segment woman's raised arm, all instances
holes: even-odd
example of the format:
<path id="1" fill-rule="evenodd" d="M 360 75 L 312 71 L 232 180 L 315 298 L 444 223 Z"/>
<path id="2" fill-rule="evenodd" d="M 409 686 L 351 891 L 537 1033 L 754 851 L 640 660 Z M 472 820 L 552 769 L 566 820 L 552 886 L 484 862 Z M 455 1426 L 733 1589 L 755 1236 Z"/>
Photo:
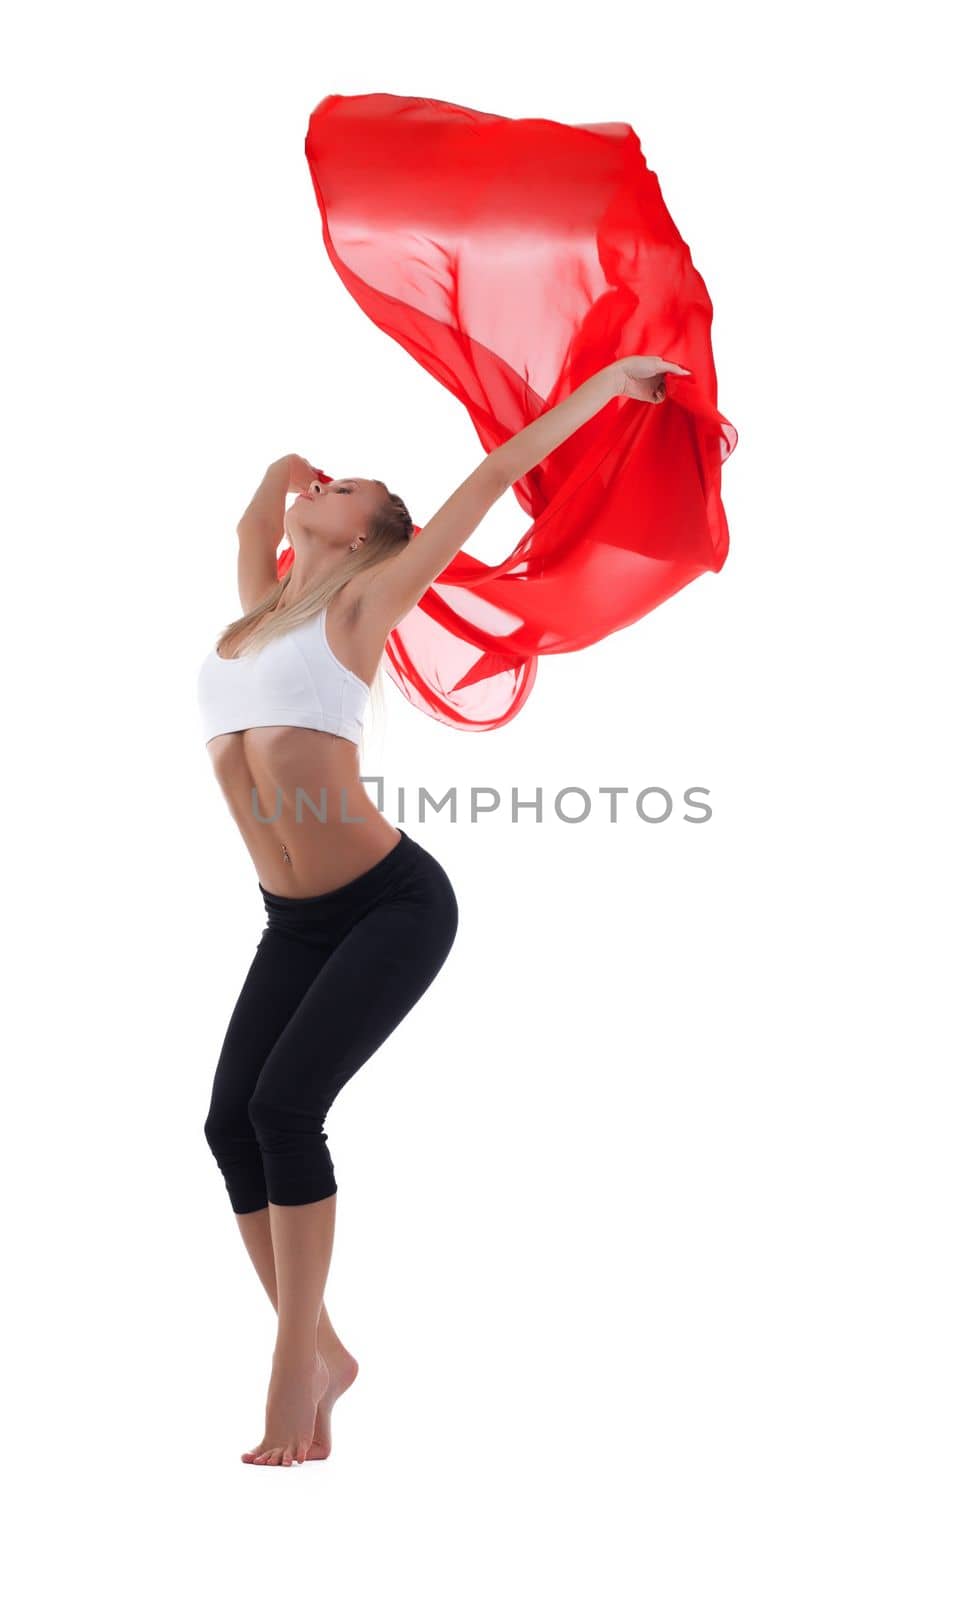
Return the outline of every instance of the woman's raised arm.
<path id="1" fill-rule="evenodd" d="M 481 522 L 493 503 L 519 478 L 546 457 L 612 398 L 623 393 L 623 376 L 616 363 L 590 377 L 563 400 L 489 454 L 399 554 L 371 570 L 363 590 L 363 610 L 374 616 L 384 632 L 388 632 L 415 606 Z"/>
<path id="2" fill-rule="evenodd" d="M 261 603 L 277 581 L 276 554 L 283 537 L 287 493 L 289 489 L 289 458 L 283 457 L 269 465 L 260 484 L 237 525 L 238 545 L 238 588 L 243 615 Z"/>
<path id="3" fill-rule="evenodd" d="M 291 453 L 271 463 L 237 526 L 239 544 L 238 567 L 238 585 L 243 614 L 247 613 L 261 603 L 277 583 L 277 549 L 284 535 L 287 494 L 305 490 L 315 478 L 330 482 L 329 475 L 314 467 L 302 456 Z"/>

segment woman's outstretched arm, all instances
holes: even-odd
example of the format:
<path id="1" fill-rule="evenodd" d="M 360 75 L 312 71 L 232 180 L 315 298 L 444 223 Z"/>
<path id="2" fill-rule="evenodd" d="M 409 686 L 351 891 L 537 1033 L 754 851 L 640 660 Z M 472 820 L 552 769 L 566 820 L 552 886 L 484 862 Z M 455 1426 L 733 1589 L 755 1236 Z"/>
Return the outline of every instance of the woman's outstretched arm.
<path id="1" fill-rule="evenodd" d="M 370 571 L 363 589 L 363 608 L 387 633 L 416 605 L 431 584 L 437 579 L 495 503 L 518 477 L 523 476 L 601 409 L 615 395 L 623 394 L 623 375 L 615 362 L 586 380 L 566 398 L 486 456 L 479 466 L 457 489 L 399 554 Z"/>

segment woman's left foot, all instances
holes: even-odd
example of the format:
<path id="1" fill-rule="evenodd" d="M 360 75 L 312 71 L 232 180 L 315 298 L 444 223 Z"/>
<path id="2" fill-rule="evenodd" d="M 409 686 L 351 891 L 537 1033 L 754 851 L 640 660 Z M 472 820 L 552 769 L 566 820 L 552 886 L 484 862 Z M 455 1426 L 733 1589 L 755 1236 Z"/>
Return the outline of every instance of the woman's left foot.
<path id="1" fill-rule="evenodd" d="M 262 1441 L 251 1450 L 243 1453 L 241 1458 L 245 1463 L 288 1466 L 305 1461 L 314 1436 L 319 1403 L 329 1383 L 329 1370 L 322 1356 L 316 1351 L 310 1359 L 291 1363 L 273 1358 L 273 1366 L 267 1401 L 265 1431 Z"/>

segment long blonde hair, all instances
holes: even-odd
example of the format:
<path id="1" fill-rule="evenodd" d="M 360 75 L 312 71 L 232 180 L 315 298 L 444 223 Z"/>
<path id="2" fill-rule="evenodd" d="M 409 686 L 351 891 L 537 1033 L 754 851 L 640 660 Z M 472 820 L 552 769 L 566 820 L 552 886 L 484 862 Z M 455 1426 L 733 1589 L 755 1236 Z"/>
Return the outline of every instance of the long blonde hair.
<path id="1" fill-rule="evenodd" d="M 321 611 L 354 575 L 392 558 L 412 537 L 414 524 L 404 501 L 397 494 L 389 492 L 384 503 L 369 515 L 365 541 L 356 552 L 349 551 L 338 566 L 313 586 L 295 603 L 271 616 L 257 628 L 255 624 L 275 607 L 290 582 L 291 569 L 280 579 L 257 606 L 228 624 L 217 637 L 216 651 L 245 635 L 245 645 L 236 646 L 235 655 L 252 655 L 270 641 L 301 625 Z M 384 655 L 371 685 L 373 709 L 383 705 L 382 682 Z"/>

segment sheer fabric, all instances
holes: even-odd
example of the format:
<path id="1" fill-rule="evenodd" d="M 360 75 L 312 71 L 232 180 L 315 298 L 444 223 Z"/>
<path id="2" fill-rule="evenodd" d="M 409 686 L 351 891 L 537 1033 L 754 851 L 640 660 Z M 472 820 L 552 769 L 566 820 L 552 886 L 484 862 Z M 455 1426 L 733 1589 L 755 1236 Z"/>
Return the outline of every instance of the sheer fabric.
<path id="1" fill-rule="evenodd" d="M 491 730 L 514 717 L 533 687 L 539 655 L 578 650 L 643 617 L 703 572 L 721 570 L 729 537 L 720 494 L 720 468 L 737 444 L 737 432 L 718 410 L 710 331 L 713 307 L 631 127 L 624 123 L 565 125 L 545 119 L 513 119 L 441 101 L 379 93 L 323 98 L 310 117 L 305 148 L 330 260 L 359 307 L 466 407 L 484 451 L 491 451 L 623 354 L 655 354 L 691 368 L 692 378 L 667 378 L 668 398 L 656 405 L 616 397 L 512 487 L 530 523 L 507 560 L 490 566 L 462 549 L 389 637 L 385 667 L 411 703 L 444 723 L 470 730 Z"/>

